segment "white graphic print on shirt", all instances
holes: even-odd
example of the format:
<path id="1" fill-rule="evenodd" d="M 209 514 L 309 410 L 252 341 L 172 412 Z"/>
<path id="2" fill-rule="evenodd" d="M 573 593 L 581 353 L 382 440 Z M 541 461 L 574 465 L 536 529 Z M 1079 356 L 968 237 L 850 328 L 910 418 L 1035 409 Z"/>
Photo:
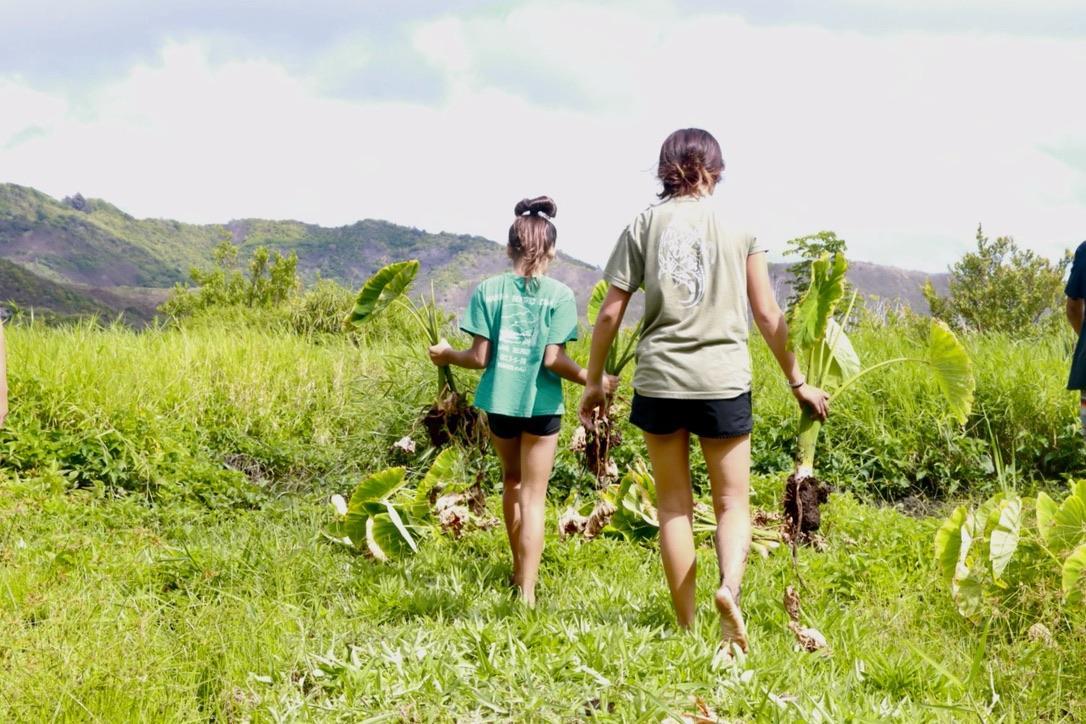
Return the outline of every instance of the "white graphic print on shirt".
<path id="1" fill-rule="evenodd" d="M 496 367 L 518 373 L 528 369 L 528 361 L 537 344 L 540 331 L 539 327 L 540 315 L 550 307 L 549 301 L 527 297 L 518 299 L 493 295 L 488 301 L 503 300 L 502 325 L 496 350 Z"/>
<path id="2" fill-rule="evenodd" d="M 674 220 L 665 230 L 661 236 L 658 247 L 658 277 L 662 280 L 670 280 L 672 284 L 686 288 L 687 297 L 680 303 L 683 308 L 690 308 L 698 305 L 703 300 L 707 279 L 707 265 L 709 261 L 705 242 L 700 233 L 691 225 Z"/>

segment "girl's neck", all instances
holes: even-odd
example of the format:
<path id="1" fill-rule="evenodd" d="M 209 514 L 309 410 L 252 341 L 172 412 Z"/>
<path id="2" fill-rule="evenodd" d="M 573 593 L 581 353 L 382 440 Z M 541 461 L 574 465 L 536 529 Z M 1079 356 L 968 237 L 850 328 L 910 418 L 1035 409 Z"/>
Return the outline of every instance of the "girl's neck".
<path id="1" fill-rule="evenodd" d="M 518 263 L 513 266 L 512 272 L 514 275 L 527 278 L 528 276 L 524 267 Z M 537 277 L 544 276 L 547 270 L 546 267 L 537 270 L 532 276 Z"/>

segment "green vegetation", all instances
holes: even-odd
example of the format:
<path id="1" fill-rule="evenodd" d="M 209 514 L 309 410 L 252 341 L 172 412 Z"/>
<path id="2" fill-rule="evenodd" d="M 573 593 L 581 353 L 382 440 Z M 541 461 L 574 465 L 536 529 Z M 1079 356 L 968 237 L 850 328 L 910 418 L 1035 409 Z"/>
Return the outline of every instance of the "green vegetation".
<path id="1" fill-rule="evenodd" d="M 110 308 L 94 299 L 69 287 L 38 276 L 21 267 L 6 260 L 0 258 L 0 303 L 37 314 L 70 317 L 98 315 L 109 318 L 113 316 L 113 312 Z"/>
<path id="2" fill-rule="evenodd" d="M 929 283 L 923 291 L 933 315 L 957 328 L 985 332 L 1001 332 L 1022 336 L 1051 334 L 1064 325 L 1062 312 L 1063 281 L 1071 260 L 1068 255 L 1055 264 L 1031 251 L 1019 248 L 1011 237 L 999 237 L 992 242 L 978 225 L 976 236 L 977 250 L 967 254 L 952 267 L 948 296 L 938 296 Z"/>
<path id="3" fill-rule="evenodd" d="M 827 635 L 829 654 L 798 652 L 780 600 L 793 565 L 784 554 L 754 558 L 743 593 L 755 651 L 735 665 L 716 657 L 713 619 L 706 608 L 692 635 L 676 632 L 652 537 L 651 481 L 630 475 L 612 524 L 616 537 L 547 541 L 538 611 L 519 608 L 503 584 L 509 572 L 504 532 L 487 524 L 463 525 L 466 501 L 451 502 L 443 520 L 432 491 L 467 495 L 480 473 L 488 519 L 499 514 L 497 462 L 471 453 L 450 468 L 427 447 L 419 411 L 432 401 L 432 368 L 394 305 L 357 336 L 294 334 L 288 313 L 274 310 L 199 316 L 179 327 L 134 332 L 123 327 L 9 327 L 12 415 L 0 438 L 0 719 L 17 721 L 96 718 L 104 720 L 356 720 L 381 713 L 404 719 L 606 718 L 655 719 L 698 712 L 696 697 L 717 716 L 743 719 L 1072 720 L 1086 716 L 1086 623 L 1061 592 L 1063 574 L 1049 558 L 1047 573 L 1010 588 L 979 626 L 960 616 L 930 553 L 940 522 L 861 502 L 881 497 L 986 495 L 1011 485 L 1046 485 L 1062 510 L 1064 497 L 1045 481 L 1083 469 L 1073 398 L 1062 390 L 1068 340 L 1032 341 L 1027 349 L 1001 335 L 965 337 L 978 380 L 973 411 L 964 427 L 946 420 L 940 393 L 921 366 L 887 366 L 867 376 L 836 404 L 819 470 L 838 490 L 821 512 L 826 550 L 801 549 L 803 621 Z M 755 341 L 755 505 L 776 511 L 793 450 L 796 404 L 778 378 L 767 348 Z M 419 552 L 380 564 L 363 536 L 344 547 L 319 534 L 337 521 L 328 496 L 355 490 L 391 466 L 400 492 L 359 496 L 357 508 L 375 516 L 371 537 L 387 558 L 400 551 L 386 502 L 393 504 Z M 872 364 L 910 354 L 927 335 L 927 320 L 902 320 L 892 329 L 862 326 L 849 333 L 855 350 Z M 551 488 L 552 512 L 596 483 L 570 452 L 561 452 Z M 645 455 L 642 443 L 618 413 L 627 441 L 615 454 L 626 471 Z M 702 601 L 713 589 L 711 547 L 702 546 Z M 1032 547 L 1022 541 L 1001 577 L 1013 580 Z M 706 472 L 695 468 L 695 486 L 704 501 Z M 419 443 L 417 450 L 394 444 L 406 435 Z M 570 348 L 583 361 L 587 341 Z M 989 542 L 975 548 L 991 561 Z"/>
<path id="4" fill-rule="evenodd" d="M 926 353 L 922 357 L 915 354 L 884 360 L 863 370 L 859 357 L 835 314 L 844 296 L 847 262 L 843 253 L 825 254 L 811 263 L 805 290 L 789 311 L 789 345 L 801 360 L 807 381 L 831 394 L 835 401 L 867 374 L 894 364 L 915 363 L 925 365 L 943 395 L 947 414 L 961 424 L 966 424 L 972 407 L 975 385 L 971 361 L 959 341 L 945 324 L 936 320 L 931 322 Z M 809 408 L 805 408 L 800 416 L 797 434 L 796 482 L 814 475 L 815 450 L 822 423 Z M 851 315 L 856 293 L 841 318 L 846 321 Z"/>
<path id="5" fill-rule="evenodd" d="M 1068 495 L 1059 504 L 1042 491 L 1033 499 L 1024 500 L 1014 493 L 998 493 L 973 510 L 964 505 L 956 508 L 945 520 L 935 536 L 935 558 L 960 613 L 974 622 L 1033 594 L 1040 587 L 1053 589 L 1058 581 L 1064 603 L 1081 611 L 1086 589 L 1086 480 L 1071 484 Z M 1057 618 L 1062 625 L 1073 625 L 1075 615 Z"/>
<path id="6" fill-rule="evenodd" d="M 298 289 L 300 285 L 297 274 L 297 257 L 293 253 L 286 257 L 277 251 L 271 254 L 265 247 L 256 247 L 249 260 L 247 276 L 238 267 L 239 250 L 227 239 L 223 239 L 213 252 L 215 267 L 206 271 L 195 267 L 189 273 L 193 288 L 177 284 L 171 295 L 158 311 L 173 320 L 202 312 L 242 306 L 252 308 L 273 308 L 282 306 Z"/>

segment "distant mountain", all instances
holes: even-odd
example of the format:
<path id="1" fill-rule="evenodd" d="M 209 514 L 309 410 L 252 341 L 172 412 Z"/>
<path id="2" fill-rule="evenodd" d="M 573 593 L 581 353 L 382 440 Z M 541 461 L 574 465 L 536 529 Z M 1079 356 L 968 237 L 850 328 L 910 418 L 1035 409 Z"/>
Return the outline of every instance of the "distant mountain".
<path id="1" fill-rule="evenodd" d="M 331 228 L 294 221 L 243 219 L 221 224 L 196 225 L 161 219 L 136 219 L 107 202 L 75 195 L 60 201 L 29 187 L 0 183 L 0 259 L 9 260 L 7 281 L 0 280 L 0 300 L 67 310 L 98 309 L 125 310 L 135 320 L 146 320 L 173 284 L 187 281 L 190 267 L 210 265 L 212 248 L 223 239 L 230 239 L 244 251 L 261 245 L 298 255 L 300 273 L 307 283 L 320 275 L 356 289 L 373 272 L 391 261 L 414 258 L 422 262 L 417 290 L 435 289 L 439 302 L 451 309 L 462 309 L 477 281 L 509 268 L 504 245 L 478 236 L 433 233 L 376 220 L 365 220 L 346 226 Z M 922 312 L 928 311 L 919 290 L 929 276 L 938 288 L 945 288 L 946 275 L 930 275 L 862 262 L 852 262 L 849 278 L 865 294 L 905 303 Z M 598 268 L 561 254 L 549 273 L 575 290 L 582 309 L 593 284 L 601 277 Z M 781 301 L 787 297 L 786 265 L 772 264 L 771 273 Z M 18 279 L 13 276 L 13 265 L 33 275 Z"/>
<path id="2" fill-rule="evenodd" d="M 79 287 L 46 279 L 6 259 L 0 259 L 0 306 L 12 306 L 30 310 L 47 317 L 73 317 L 96 316 L 109 320 L 121 315 L 130 322 L 140 324 L 148 322 L 153 318 L 155 308 L 162 300 L 165 295 L 118 288 L 114 291 Z"/>

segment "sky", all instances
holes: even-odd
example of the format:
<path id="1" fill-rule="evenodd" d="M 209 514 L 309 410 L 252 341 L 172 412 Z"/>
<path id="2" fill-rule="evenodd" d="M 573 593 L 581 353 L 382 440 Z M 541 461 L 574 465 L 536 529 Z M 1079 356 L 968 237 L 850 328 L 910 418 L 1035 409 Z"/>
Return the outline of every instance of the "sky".
<path id="1" fill-rule="evenodd" d="M 332 226 L 374 217 L 424 229 L 504 238 L 519 198 L 547 194 L 557 200 L 560 250 L 601 265 L 624 226 L 656 197 L 655 163 L 662 140 L 676 127 L 706 127 L 722 144 L 727 168 L 718 194 L 736 225 L 757 234 L 777 259 L 790 238 L 827 229 L 846 239 L 852 258 L 940 272 L 974 246 L 976 225 L 1054 259 L 1086 238 L 1086 11 L 1080 0 L 700 0 L 350 1 L 96 0 L 0 0 L 0 180 L 32 186 L 57 197 L 76 193 L 106 199 L 134 215 L 206 223 L 249 217 L 289 218 Z"/>

